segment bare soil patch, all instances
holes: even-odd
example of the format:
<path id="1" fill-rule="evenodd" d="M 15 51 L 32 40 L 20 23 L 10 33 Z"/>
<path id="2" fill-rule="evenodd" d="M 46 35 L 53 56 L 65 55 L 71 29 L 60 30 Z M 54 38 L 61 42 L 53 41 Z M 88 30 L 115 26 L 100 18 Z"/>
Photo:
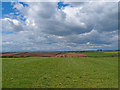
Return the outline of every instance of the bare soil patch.
<path id="1" fill-rule="evenodd" d="M 9 56 L 22 57 L 89 57 L 85 54 L 77 53 L 65 53 L 61 52 L 63 53 L 57 52 L 44 53 L 30 52 L 22 52 L 18 53 L 2 53 L 2 56 Z"/>

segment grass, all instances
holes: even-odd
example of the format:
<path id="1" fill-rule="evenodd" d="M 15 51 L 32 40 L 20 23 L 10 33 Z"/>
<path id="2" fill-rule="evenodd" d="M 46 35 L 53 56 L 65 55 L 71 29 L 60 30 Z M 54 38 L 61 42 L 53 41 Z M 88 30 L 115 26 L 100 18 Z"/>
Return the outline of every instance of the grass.
<path id="1" fill-rule="evenodd" d="M 118 57 L 115 55 L 114 57 L 110 57 L 111 53 L 107 53 L 107 57 L 104 57 L 103 53 L 100 52 L 96 52 L 97 54 L 95 55 L 95 52 L 91 52 L 89 52 L 85 53 L 89 56 L 92 56 L 92 57 L 66 57 L 68 58 L 62 57 L 37 57 L 17 58 L 3 58 L 2 63 L 3 63 L 2 82 L 3 88 L 118 88 Z M 94 56 L 95 56 L 97 55 L 97 57 L 93 57 Z"/>
<path id="2" fill-rule="evenodd" d="M 116 51 L 105 51 L 99 52 L 100 51 L 96 52 L 81 52 L 84 53 L 90 57 L 117 57 L 118 56 L 118 52 Z"/>

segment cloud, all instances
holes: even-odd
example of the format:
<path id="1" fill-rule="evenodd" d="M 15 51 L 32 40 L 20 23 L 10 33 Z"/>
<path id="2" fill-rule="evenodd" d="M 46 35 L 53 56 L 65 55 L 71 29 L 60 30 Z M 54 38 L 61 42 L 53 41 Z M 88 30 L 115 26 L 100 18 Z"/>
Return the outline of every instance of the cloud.
<path id="1" fill-rule="evenodd" d="M 13 7 L 13 9 L 22 10 L 24 8 L 23 4 L 17 3 L 15 3 Z"/>
<path id="2" fill-rule="evenodd" d="M 27 2 L 25 3 L 29 6 L 26 7 L 20 3 L 15 3 L 13 7 L 15 10 L 19 11 L 17 16 L 13 14 L 13 17 L 16 17 L 16 19 L 11 17 L 4 18 L 2 19 L 3 25 L 3 30 L 6 31 L 12 31 L 15 33 L 9 34 L 5 34 L 3 40 L 3 51 L 11 50 L 19 50 L 23 51 L 28 50 L 36 51 L 45 50 L 82 50 L 103 48 L 104 49 L 117 49 L 118 35 L 117 36 L 118 30 L 118 26 L 117 1 L 116 3 L 110 2 L 94 2 L 74 3 L 66 3 L 70 5 L 63 8 L 59 9 L 57 5 L 58 5 L 57 2 L 43 2 L 39 3 Z M 8 44 L 9 46 L 10 49 L 8 49 Z M 8 42 L 12 42 L 13 43 L 8 43 Z"/>
<path id="3" fill-rule="evenodd" d="M 18 32 L 24 30 L 23 28 L 24 28 L 22 24 L 20 24 L 22 23 L 15 19 L 5 18 L 4 18 L 5 19 L 1 19 L 2 23 L 2 27 L 3 31 L 14 31 Z"/>

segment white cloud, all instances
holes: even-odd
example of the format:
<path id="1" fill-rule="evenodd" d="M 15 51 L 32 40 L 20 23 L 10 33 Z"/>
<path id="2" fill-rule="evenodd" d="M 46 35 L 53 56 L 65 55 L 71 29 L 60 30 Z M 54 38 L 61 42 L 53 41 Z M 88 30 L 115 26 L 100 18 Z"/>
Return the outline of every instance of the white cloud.
<path id="1" fill-rule="evenodd" d="M 11 50 L 40 50 L 79 50 L 103 48 L 104 49 L 116 49 L 118 40 L 117 29 L 118 31 L 117 23 L 118 25 L 117 18 L 117 3 L 94 2 L 79 3 L 71 3 L 71 5 L 73 4 L 73 7 L 69 6 L 66 7 L 61 9 L 62 10 L 57 9 L 57 2 L 36 3 L 28 2 L 27 1 L 28 7 L 24 7 L 22 4 L 18 3 L 14 4 L 14 9 L 20 10 L 18 11 L 21 13 L 16 20 L 10 17 L 8 18 L 4 18 L 2 19 L 3 25 L 3 30 L 6 31 L 12 31 L 15 33 L 11 34 L 5 34 L 3 40 L 3 42 L 13 42 L 13 44 L 9 45 L 10 50 L 9 48 L 8 50 L 8 45 L 7 43 L 3 43 L 3 49 L 4 51 Z M 25 19 L 25 22 L 20 19 L 21 15 L 23 15 Z"/>
<path id="2" fill-rule="evenodd" d="M 15 3 L 14 7 L 12 8 L 14 9 L 21 10 L 25 7 L 23 5 L 19 3 Z"/>

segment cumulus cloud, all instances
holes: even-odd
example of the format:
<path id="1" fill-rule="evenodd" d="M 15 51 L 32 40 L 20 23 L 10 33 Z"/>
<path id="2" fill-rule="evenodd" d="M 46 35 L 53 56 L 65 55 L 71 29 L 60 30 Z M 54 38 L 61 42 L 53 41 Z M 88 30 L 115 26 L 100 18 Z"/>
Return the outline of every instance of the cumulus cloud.
<path id="1" fill-rule="evenodd" d="M 117 49 L 118 35 L 118 14 L 117 8 L 118 10 L 117 2 L 92 2 L 74 3 L 71 2 L 67 4 L 71 4 L 63 8 L 59 9 L 57 7 L 57 2 L 39 2 L 41 3 L 35 2 L 36 3 L 31 2 L 27 2 L 25 3 L 29 6 L 25 7 L 22 3 L 17 3 L 13 4 L 13 9 L 17 10 L 19 14 L 16 16 L 13 13 L 13 17 L 17 18 L 15 19 L 11 17 L 3 18 L 2 21 L 3 31 L 11 31 L 14 33 L 10 34 L 4 34 L 3 37 L 3 51 L 12 51 L 22 50 L 20 51 L 30 50 L 34 51 L 49 50 L 88 50 L 101 48 L 106 49 Z M 8 48 L 9 45 L 9 50 Z"/>
<path id="2" fill-rule="evenodd" d="M 15 19 L 5 18 L 0 20 L 2 21 L 2 27 L 3 31 L 14 31 L 18 32 L 24 30 L 23 27 L 24 29 L 24 25 L 22 23 Z"/>

